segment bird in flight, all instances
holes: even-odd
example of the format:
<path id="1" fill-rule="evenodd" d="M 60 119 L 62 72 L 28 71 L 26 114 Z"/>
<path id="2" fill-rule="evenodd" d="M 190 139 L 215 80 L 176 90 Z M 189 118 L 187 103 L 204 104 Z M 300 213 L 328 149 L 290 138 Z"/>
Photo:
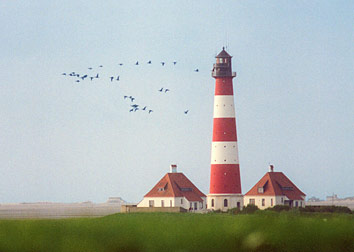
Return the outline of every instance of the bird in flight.
<path id="1" fill-rule="evenodd" d="M 147 107 L 148 106 L 143 106 L 145 107 L 141 109 L 145 111 Z"/>
<path id="2" fill-rule="evenodd" d="M 175 65 L 178 63 L 175 61 L 172 63 Z"/>
<path id="3" fill-rule="evenodd" d="M 196 69 L 193 71 L 198 72 L 199 72 L 199 69 Z"/>
<path id="4" fill-rule="evenodd" d="M 92 67 L 87 68 L 90 70 L 92 70 Z"/>
<path id="5" fill-rule="evenodd" d="M 76 82 L 80 82 L 80 80 L 76 80 Z"/>
<path id="6" fill-rule="evenodd" d="M 138 60 L 135 64 L 135 65 L 139 65 Z"/>
<path id="7" fill-rule="evenodd" d="M 62 73 L 62 75 L 66 75 L 66 73 Z"/>
<path id="8" fill-rule="evenodd" d="M 134 110 L 134 108 L 133 108 L 129 110 L 129 112 L 133 112 Z"/>
<path id="9" fill-rule="evenodd" d="M 101 67 L 103 67 L 103 65 L 98 66 Z"/>
<path id="10" fill-rule="evenodd" d="M 136 108 L 140 105 L 137 104 L 133 104 L 132 106 L 131 104 L 131 107 Z"/>
<path id="11" fill-rule="evenodd" d="M 90 77 L 91 81 L 92 81 L 94 77 Z"/>
<path id="12" fill-rule="evenodd" d="M 124 99 L 128 98 L 128 96 L 124 96 Z M 129 96 L 129 98 L 130 98 L 130 97 Z"/>
<path id="13" fill-rule="evenodd" d="M 112 82 L 114 78 L 112 75 L 111 78 L 110 76 L 111 82 Z"/>
<path id="14" fill-rule="evenodd" d="M 150 59 L 147 63 L 147 64 L 151 64 L 152 62 Z"/>
<path id="15" fill-rule="evenodd" d="M 153 112 L 153 110 L 149 110 L 148 113 L 151 114 L 149 113 Z"/>
<path id="16" fill-rule="evenodd" d="M 165 62 L 161 62 L 162 66 L 166 65 L 165 64 Z"/>
<path id="17" fill-rule="evenodd" d="M 119 81 L 120 80 L 120 76 L 117 76 L 116 80 Z"/>
<path id="18" fill-rule="evenodd" d="M 161 92 L 163 91 L 163 88 L 162 88 L 157 91 Z"/>
<path id="19" fill-rule="evenodd" d="M 171 90 L 169 90 L 169 89 L 165 89 L 165 93 Z"/>
<path id="20" fill-rule="evenodd" d="M 95 78 L 99 78 L 99 74 L 97 72 L 97 76 L 96 74 Z"/>
<path id="21" fill-rule="evenodd" d="M 184 113 L 186 114 L 190 111 L 188 110 L 184 111 Z"/>
<path id="22" fill-rule="evenodd" d="M 124 65 L 122 64 L 124 63 L 119 63 L 120 66 Z"/>
<path id="23" fill-rule="evenodd" d="M 80 78 L 83 80 L 88 77 L 87 76 L 87 75 L 85 75 Z"/>

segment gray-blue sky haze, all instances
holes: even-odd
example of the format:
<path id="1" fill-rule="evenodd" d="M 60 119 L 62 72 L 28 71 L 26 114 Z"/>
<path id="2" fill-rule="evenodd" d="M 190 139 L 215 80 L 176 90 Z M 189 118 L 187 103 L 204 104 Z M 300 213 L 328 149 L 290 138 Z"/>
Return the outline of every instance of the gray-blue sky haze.
<path id="1" fill-rule="evenodd" d="M 120 196 L 129 201 L 138 201 L 168 171 L 170 163 L 175 163 L 204 193 L 208 193 L 212 126 L 214 80 L 210 75 L 214 57 L 225 44 L 233 59 L 233 68 L 238 74 L 234 81 L 242 188 L 244 194 L 266 173 L 269 162 L 295 182 L 309 197 L 314 195 L 323 198 L 334 193 L 342 197 L 354 195 L 354 128 L 354 48 L 353 1 L 155 1 L 151 3 L 139 1 L 1 1 L 0 6 L 0 123 L 0 168 L 1 202 L 46 201 L 70 202 L 90 200 L 98 202 L 104 201 L 110 196 Z M 88 80 L 78 83 L 60 73 L 72 71 L 80 73 L 99 72 L 102 77 L 93 83 Z M 129 101 L 123 99 L 123 95 L 134 95 L 137 103 L 155 110 L 150 115 L 142 112 L 129 113 Z M 120 82 L 111 83 L 108 77 L 112 75 L 120 75 Z M 171 89 L 167 94 L 157 92 L 162 87 Z M 191 110 L 187 116 L 182 112 L 187 109 Z M 160 61 L 168 62 L 163 68 Z M 154 64 L 145 64 L 150 59 Z"/>

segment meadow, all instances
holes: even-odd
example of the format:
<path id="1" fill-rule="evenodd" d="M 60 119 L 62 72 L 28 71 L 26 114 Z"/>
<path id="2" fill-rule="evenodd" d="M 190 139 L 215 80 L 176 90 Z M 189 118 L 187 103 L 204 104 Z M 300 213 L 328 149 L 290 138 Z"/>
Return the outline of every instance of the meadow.
<path id="1" fill-rule="evenodd" d="M 205 214 L 177 213 L 151 213 L 117 214 L 99 218 L 89 218 L 38 220 L 0 220 L 0 252 L 10 252 L 14 251 L 29 252 L 107 252 L 130 251 L 270 251 L 275 252 L 279 251 L 300 252 L 314 251 L 319 252 L 354 252 L 354 219 L 353 214 L 340 214 L 310 213 L 304 214 L 285 212 L 280 213 L 264 211 L 260 213 L 235 215 L 215 213 Z"/>

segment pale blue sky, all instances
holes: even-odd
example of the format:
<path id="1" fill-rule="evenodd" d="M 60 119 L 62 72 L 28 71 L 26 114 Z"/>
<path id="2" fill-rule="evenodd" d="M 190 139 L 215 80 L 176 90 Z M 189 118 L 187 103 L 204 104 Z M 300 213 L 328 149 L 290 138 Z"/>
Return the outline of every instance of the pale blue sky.
<path id="1" fill-rule="evenodd" d="M 233 57 L 233 69 L 238 75 L 234 80 L 234 84 L 242 189 L 244 194 L 267 172 L 269 163 L 275 164 L 275 170 L 284 172 L 308 197 L 315 196 L 322 198 L 333 193 L 341 197 L 354 196 L 354 42 L 353 1 L 92 1 L 0 1 L 0 168 L 1 202 L 48 201 L 69 202 L 90 200 L 103 203 L 109 196 L 120 196 L 129 201 L 136 202 L 169 170 L 169 164 L 174 163 L 207 195 L 209 188 L 210 156 L 211 146 L 214 80 L 210 75 L 215 56 L 224 45 Z M 74 79 L 62 76 L 63 72 L 91 73 L 88 67 L 93 67 L 92 73 L 100 72 L 101 78 L 92 82 L 86 80 L 77 84 Z M 123 99 L 124 94 L 135 96 L 137 104 L 146 105 L 155 111 L 149 115 L 140 111 L 129 113 L 129 102 Z M 109 79 L 110 75 L 120 75 L 120 82 L 111 83 Z M 170 92 L 163 94 L 156 91 L 162 87 L 169 88 Z M 159 61 L 167 61 L 163 68 Z M 186 115 L 182 112 L 187 109 L 191 111 Z M 137 60 L 142 64 L 135 66 Z M 147 65 L 149 59 L 154 63 Z"/>

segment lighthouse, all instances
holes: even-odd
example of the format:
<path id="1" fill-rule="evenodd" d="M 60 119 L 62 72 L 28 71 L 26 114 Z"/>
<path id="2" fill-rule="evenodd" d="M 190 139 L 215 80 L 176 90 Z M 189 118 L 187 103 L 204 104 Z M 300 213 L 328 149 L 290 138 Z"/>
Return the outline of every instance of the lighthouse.
<path id="1" fill-rule="evenodd" d="M 232 72 L 231 57 L 224 49 L 216 56 L 216 63 L 213 65 L 212 76 L 215 80 L 214 113 L 213 111 L 213 128 L 211 158 L 210 183 L 210 190 L 207 196 L 207 205 L 208 209 L 225 211 L 229 209 L 237 207 L 241 208 L 243 205 L 243 197 L 241 191 L 240 170 L 238 154 L 238 150 L 235 111 L 233 89 L 233 78 L 236 77 L 236 73 Z"/>

